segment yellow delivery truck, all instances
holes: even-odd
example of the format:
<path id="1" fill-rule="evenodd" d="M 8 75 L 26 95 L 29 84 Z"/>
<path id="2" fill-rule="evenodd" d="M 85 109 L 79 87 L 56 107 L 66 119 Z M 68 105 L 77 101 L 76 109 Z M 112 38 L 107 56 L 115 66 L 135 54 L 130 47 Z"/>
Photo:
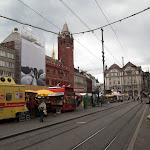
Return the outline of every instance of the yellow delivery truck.
<path id="1" fill-rule="evenodd" d="M 26 120 L 30 118 L 29 112 L 26 106 L 25 101 L 25 86 L 23 85 L 17 85 L 11 77 L 4 76 L 0 76 L 0 120 L 4 119 L 15 118 L 20 121 Z"/>

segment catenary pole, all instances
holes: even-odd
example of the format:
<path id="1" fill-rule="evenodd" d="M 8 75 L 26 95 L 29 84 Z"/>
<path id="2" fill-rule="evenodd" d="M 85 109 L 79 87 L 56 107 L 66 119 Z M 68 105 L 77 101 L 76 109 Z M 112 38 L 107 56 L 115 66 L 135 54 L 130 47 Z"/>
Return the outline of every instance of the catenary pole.
<path id="1" fill-rule="evenodd" d="M 104 46 L 103 33 L 103 29 L 101 27 L 102 35 L 102 55 L 103 67 L 103 71 L 104 85 L 104 96 L 103 101 L 104 101 L 106 93 L 105 88 L 105 65 L 104 52 Z"/>

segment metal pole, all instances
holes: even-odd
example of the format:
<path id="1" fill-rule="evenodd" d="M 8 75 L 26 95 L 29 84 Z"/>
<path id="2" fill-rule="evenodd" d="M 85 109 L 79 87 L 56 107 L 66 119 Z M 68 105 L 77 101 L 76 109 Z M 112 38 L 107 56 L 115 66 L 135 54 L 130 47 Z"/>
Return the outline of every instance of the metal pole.
<path id="1" fill-rule="evenodd" d="M 102 35 L 102 55 L 103 67 L 103 71 L 104 85 L 104 96 L 103 101 L 105 98 L 106 93 L 105 90 L 105 66 L 104 53 L 104 46 L 103 33 L 103 29 L 101 27 Z"/>

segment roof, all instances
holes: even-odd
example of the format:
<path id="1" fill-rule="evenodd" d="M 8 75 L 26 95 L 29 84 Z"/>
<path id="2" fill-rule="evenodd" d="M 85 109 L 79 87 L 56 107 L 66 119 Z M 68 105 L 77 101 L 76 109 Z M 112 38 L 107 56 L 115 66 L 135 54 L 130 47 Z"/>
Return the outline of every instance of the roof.
<path id="1" fill-rule="evenodd" d="M 122 69 L 116 64 L 112 64 L 114 65 L 111 65 L 109 69 L 120 69 L 118 70 Z"/>
<path id="2" fill-rule="evenodd" d="M 138 67 L 135 65 L 130 62 L 129 62 L 123 67 L 128 67 L 129 66 L 134 67 Z"/>
<path id="3" fill-rule="evenodd" d="M 123 68 L 121 68 L 116 64 L 114 64 L 110 66 L 108 70 L 105 70 L 105 72 L 109 72 L 110 70 L 115 69 L 121 70 Z"/>
<path id="4" fill-rule="evenodd" d="M 70 34 L 70 32 L 68 28 L 68 25 L 65 23 L 61 32 L 61 33 L 66 35 L 69 34 Z"/>
<path id="5" fill-rule="evenodd" d="M 141 66 L 137 66 L 133 64 L 130 62 L 128 62 L 124 67 L 124 68 L 129 67 L 133 67 L 139 70 L 141 70 Z"/>

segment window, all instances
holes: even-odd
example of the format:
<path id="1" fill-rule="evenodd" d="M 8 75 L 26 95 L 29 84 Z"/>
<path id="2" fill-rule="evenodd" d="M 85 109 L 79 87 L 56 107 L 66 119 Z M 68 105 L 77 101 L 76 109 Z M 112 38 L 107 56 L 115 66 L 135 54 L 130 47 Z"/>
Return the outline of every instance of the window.
<path id="1" fill-rule="evenodd" d="M 12 73 L 10 72 L 8 72 L 8 76 L 12 76 Z"/>
<path id="2" fill-rule="evenodd" d="M 118 81 L 118 84 L 120 84 L 120 81 Z"/>
<path id="3" fill-rule="evenodd" d="M 12 99 L 12 94 L 11 93 L 7 93 L 6 95 L 6 99 L 7 101 L 11 101 Z"/>
<path id="4" fill-rule="evenodd" d="M 53 69 L 50 69 L 50 73 L 53 74 Z"/>
<path id="5" fill-rule="evenodd" d="M 134 84 L 136 84 L 136 80 L 134 80 Z"/>
<path id="6" fill-rule="evenodd" d="M 5 61 L 0 61 L 0 66 L 4 66 L 3 67 L 5 66 Z"/>
<path id="7" fill-rule="evenodd" d="M 7 57 L 13 59 L 14 59 L 14 54 L 8 53 L 7 52 Z"/>
<path id="8" fill-rule="evenodd" d="M 8 67 L 9 67 L 9 63 L 7 62 L 5 62 L 5 66 Z"/>
<path id="9" fill-rule="evenodd" d="M 6 54 L 5 51 L 0 51 L 0 56 L 4 56 L 5 58 Z"/>
<path id="10" fill-rule="evenodd" d="M 14 64 L 10 62 L 6 62 L 6 66 L 8 66 L 10 68 L 14 68 Z M 7 63 L 8 63 L 8 64 L 7 65 Z"/>

